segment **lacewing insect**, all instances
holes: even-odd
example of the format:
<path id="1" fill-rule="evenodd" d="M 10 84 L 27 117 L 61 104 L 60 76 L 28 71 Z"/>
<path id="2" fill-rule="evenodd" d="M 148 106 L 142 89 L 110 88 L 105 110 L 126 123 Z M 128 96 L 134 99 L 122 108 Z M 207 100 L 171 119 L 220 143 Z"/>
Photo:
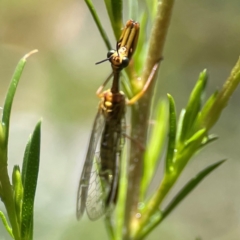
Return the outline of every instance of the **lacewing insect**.
<path id="1" fill-rule="evenodd" d="M 110 50 L 107 55 L 107 60 L 111 61 L 112 70 L 112 74 L 97 91 L 97 95 L 101 98 L 98 111 L 94 121 L 93 127 L 86 157 L 78 188 L 76 212 L 77 218 L 80 219 L 86 210 L 88 216 L 90 220 L 95 220 L 105 214 L 110 207 L 116 203 L 120 173 L 120 166 L 121 152 L 125 140 L 124 136 L 125 122 L 125 108 L 126 104 L 134 104 L 145 92 L 158 66 L 154 66 L 153 70 L 143 89 L 135 96 L 130 100 L 126 100 L 124 93 L 120 91 L 120 74 L 122 69 L 128 66 L 130 60 L 136 48 L 140 28 L 139 23 L 132 20 L 128 20 L 120 38 L 117 43 L 116 50 Z M 113 75 L 112 87 L 106 91 L 102 91 L 106 84 Z"/>

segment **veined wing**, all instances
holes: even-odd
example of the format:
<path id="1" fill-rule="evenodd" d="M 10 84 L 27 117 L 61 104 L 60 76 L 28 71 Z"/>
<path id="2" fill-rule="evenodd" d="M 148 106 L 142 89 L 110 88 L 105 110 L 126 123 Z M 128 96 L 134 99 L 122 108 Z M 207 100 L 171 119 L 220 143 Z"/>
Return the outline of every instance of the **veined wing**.
<path id="1" fill-rule="evenodd" d="M 107 197 L 109 191 L 109 187 L 108 183 L 104 181 L 105 180 L 101 177 L 101 173 L 100 158 L 99 153 L 96 153 L 94 159 L 92 167 L 91 174 L 89 182 L 85 205 L 87 214 L 90 220 L 96 220 L 104 214 L 106 210 L 106 195 Z"/>
<path id="2" fill-rule="evenodd" d="M 102 207 L 102 203 L 94 203 L 98 197 L 94 194 L 99 194 L 100 189 L 98 189 L 101 185 L 98 173 L 97 160 L 98 160 L 95 154 L 98 144 L 101 135 L 104 127 L 105 119 L 100 109 L 99 109 L 94 122 L 93 129 L 91 135 L 88 149 L 84 165 L 79 184 L 77 196 L 77 201 L 76 214 L 78 219 L 80 219 L 84 213 L 85 209 L 90 207 L 90 205 L 95 206 L 99 205 L 99 210 L 96 209 L 96 211 L 101 212 Z M 93 220 L 98 218 L 96 218 L 90 216 L 88 217 Z"/>
<path id="3" fill-rule="evenodd" d="M 107 210 L 111 210 L 111 206 L 116 203 L 117 197 L 118 188 L 120 171 L 120 162 L 121 152 L 123 144 L 124 139 L 122 133 L 122 120 L 116 122 L 108 119 L 104 124 L 104 129 L 102 133 L 100 148 L 100 152 L 95 153 L 93 162 L 91 172 L 86 200 L 86 209 L 89 219 L 95 220 L 105 214 Z"/>
<path id="4" fill-rule="evenodd" d="M 102 171 L 101 175 L 101 179 L 104 179 L 108 187 L 105 191 L 106 197 L 105 205 L 108 207 L 116 203 L 117 199 L 120 174 L 121 162 L 121 154 L 125 139 L 124 135 L 125 129 L 125 117 L 121 117 L 116 121 L 106 122 L 104 130 L 101 141 L 101 167 Z"/>

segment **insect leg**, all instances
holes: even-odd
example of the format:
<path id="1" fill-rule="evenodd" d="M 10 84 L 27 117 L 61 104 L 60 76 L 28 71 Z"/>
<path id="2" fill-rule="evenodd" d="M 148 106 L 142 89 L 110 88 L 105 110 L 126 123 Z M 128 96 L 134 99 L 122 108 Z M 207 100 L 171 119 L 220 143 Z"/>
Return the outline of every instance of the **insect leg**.
<path id="1" fill-rule="evenodd" d="M 154 77 L 159 65 L 159 62 L 157 62 L 153 67 L 151 72 L 143 88 L 142 89 L 142 90 L 129 100 L 127 100 L 126 104 L 128 105 L 132 105 L 140 99 L 144 94 L 147 90 L 150 84 Z"/>
<path id="2" fill-rule="evenodd" d="M 107 78 L 104 82 L 98 89 L 96 92 L 96 94 L 98 97 L 102 97 L 101 96 L 103 89 L 106 85 L 113 75 L 113 71 Z"/>

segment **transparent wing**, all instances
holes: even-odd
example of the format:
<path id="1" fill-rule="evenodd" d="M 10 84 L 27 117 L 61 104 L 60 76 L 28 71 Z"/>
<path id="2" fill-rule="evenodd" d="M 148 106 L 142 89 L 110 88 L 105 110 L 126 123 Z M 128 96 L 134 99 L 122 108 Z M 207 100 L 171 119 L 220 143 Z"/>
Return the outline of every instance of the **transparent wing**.
<path id="1" fill-rule="evenodd" d="M 96 153 L 94 158 L 94 162 L 93 162 L 89 183 L 88 190 L 85 204 L 87 213 L 90 220 L 95 220 L 102 216 L 105 212 L 106 203 L 105 202 L 107 193 L 109 192 L 109 187 L 107 183 L 106 182 L 105 183 L 103 178 L 101 178 L 100 167 L 99 162 L 100 164 L 100 156 Z"/>
<path id="2" fill-rule="evenodd" d="M 85 204 L 87 213 L 90 220 L 95 220 L 105 214 L 107 210 L 111 211 L 112 204 L 116 203 L 117 194 L 118 190 L 119 177 L 120 165 L 120 160 L 122 145 L 122 134 L 121 129 L 117 128 L 120 126 L 114 124 L 109 128 L 109 123 L 107 120 L 104 126 L 105 129 L 102 133 L 102 138 L 107 137 L 105 138 L 110 139 L 110 143 L 103 144 L 103 139 L 101 139 L 101 156 L 100 157 L 100 152 L 95 153 L 93 162 L 91 170 L 91 173 L 86 200 Z M 107 150 L 108 154 L 103 154 L 104 150 L 103 151 L 102 147 L 105 146 Z"/>
<path id="3" fill-rule="evenodd" d="M 113 147 L 115 150 L 113 159 L 115 160 L 115 166 L 112 172 L 113 173 L 112 176 L 113 176 L 112 180 L 110 184 L 109 194 L 107 199 L 106 204 L 107 205 L 111 206 L 111 204 L 116 204 L 117 199 L 118 195 L 119 181 L 120 177 L 121 161 L 121 157 L 122 149 L 124 145 L 125 141 L 125 131 L 126 125 L 124 116 L 121 120 L 120 128 L 117 127 L 115 130 L 113 142 L 114 142 L 114 147 Z"/>
<path id="4" fill-rule="evenodd" d="M 83 169 L 79 184 L 77 196 L 77 200 L 76 213 L 78 219 L 80 219 L 87 208 L 88 217 L 92 220 L 94 220 L 101 216 L 104 212 L 104 203 L 102 199 L 101 201 L 99 195 L 101 191 L 101 183 L 98 172 L 99 167 L 98 166 L 99 157 L 97 157 L 95 153 L 104 127 L 105 119 L 100 110 L 99 110 L 95 118 L 93 128 L 90 139 L 88 150 Z"/>

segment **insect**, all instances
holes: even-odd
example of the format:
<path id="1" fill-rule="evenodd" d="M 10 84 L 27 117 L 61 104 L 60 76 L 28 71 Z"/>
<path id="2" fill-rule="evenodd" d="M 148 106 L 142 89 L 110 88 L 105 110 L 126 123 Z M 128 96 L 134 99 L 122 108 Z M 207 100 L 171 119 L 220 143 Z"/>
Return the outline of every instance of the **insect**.
<path id="1" fill-rule="evenodd" d="M 122 69 L 127 67 L 136 47 L 140 28 L 139 23 L 132 20 L 128 20 L 120 38 L 117 43 L 116 50 L 110 50 L 107 55 L 107 60 L 111 61 L 112 73 L 110 76 L 98 90 L 97 94 L 101 99 L 96 117 L 95 118 L 85 161 L 78 188 L 76 212 L 78 220 L 80 219 L 86 210 L 88 216 L 90 220 L 95 220 L 105 214 L 110 207 L 116 203 L 120 173 L 120 167 L 121 151 L 125 140 L 124 136 L 125 122 L 125 110 L 126 104 L 133 104 L 141 97 L 148 86 L 151 79 L 146 82 L 145 88 L 130 100 L 126 100 L 124 93 L 120 91 L 120 74 Z M 113 80 L 111 88 L 105 91 L 101 91 L 110 79 L 113 75 Z"/>

